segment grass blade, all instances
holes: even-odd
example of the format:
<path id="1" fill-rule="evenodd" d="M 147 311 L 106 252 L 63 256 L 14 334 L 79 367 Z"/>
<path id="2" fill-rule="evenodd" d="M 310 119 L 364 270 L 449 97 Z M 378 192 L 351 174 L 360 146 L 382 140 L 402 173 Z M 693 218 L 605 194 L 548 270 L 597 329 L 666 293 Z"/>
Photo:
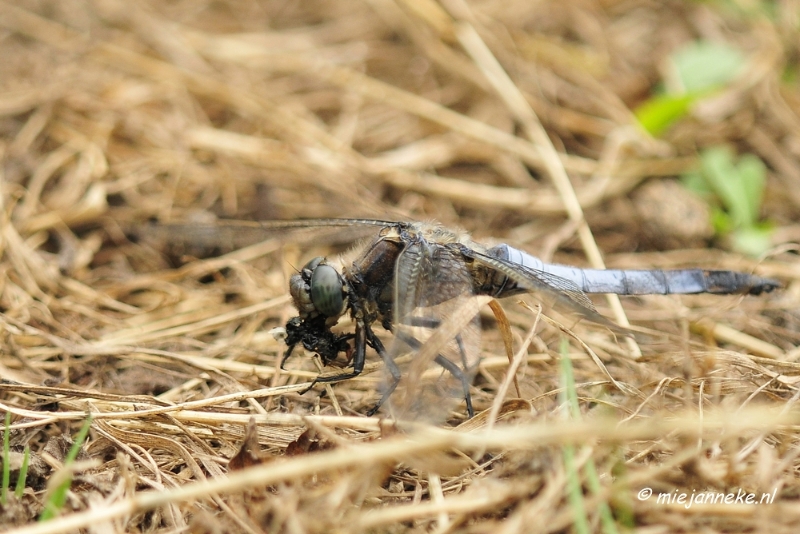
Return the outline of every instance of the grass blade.
<path id="1" fill-rule="evenodd" d="M 23 462 L 19 474 L 15 488 L 15 495 L 18 499 L 22 498 L 24 491 L 29 463 L 30 457 L 30 448 L 26 445 L 24 449 Z"/>
<path id="2" fill-rule="evenodd" d="M 6 412 L 5 416 L 3 445 L 3 463 L 2 486 L 0 494 L 0 504 L 6 505 L 8 488 L 10 484 L 10 448 L 9 444 L 10 424 L 10 412 Z"/>
<path id="3" fill-rule="evenodd" d="M 587 518 L 580 479 L 575 466 L 575 448 L 571 444 L 564 447 L 563 452 L 568 481 L 569 500 L 573 509 L 575 521 L 575 531 L 581 533 L 590 531 L 589 523 Z M 580 411 L 572 364 L 568 356 L 568 343 L 567 339 L 562 339 L 560 347 L 561 361 L 561 373 L 563 386 L 562 401 L 567 407 L 569 417 L 573 419 L 580 419 Z M 584 473 L 589 490 L 596 495 L 600 495 L 602 488 L 594 461 L 590 458 L 584 466 Z M 607 501 L 598 504 L 603 533 L 614 534 L 618 532 L 613 515 Z"/>
<path id="4" fill-rule="evenodd" d="M 44 522 L 56 516 L 63 507 L 66 501 L 67 493 L 70 487 L 73 478 L 71 473 L 66 473 L 61 482 L 53 489 L 45 503 L 43 511 L 39 518 L 39 522 Z M 88 416 L 66 456 L 63 467 L 67 468 L 76 458 L 88 433 L 92 419 L 91 415 Z"/>

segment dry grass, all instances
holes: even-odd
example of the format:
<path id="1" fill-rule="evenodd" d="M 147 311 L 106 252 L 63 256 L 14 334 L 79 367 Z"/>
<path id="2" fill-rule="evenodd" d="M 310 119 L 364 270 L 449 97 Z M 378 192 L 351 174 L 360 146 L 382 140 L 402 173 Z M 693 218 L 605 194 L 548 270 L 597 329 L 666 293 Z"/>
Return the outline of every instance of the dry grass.
<path id="1" fill-rule="evenodd" d="M 477 2 L 406 0 L 275 2 L 182 0 L 171 2 L 0 0 L 0 180 L 3 204 L 0 245 L 0 410 L 12 412 L 11 450 L 29 445 L 34 456 L 25 495 L 1 507 L 4 526 L 15 532 L 325 532 L 338 531 L 533 532 L 609 530 L 601 518 L 610 509 L 619 530 L 634 527 L 654 531 L 794 531 L 798 518 L 800 362 L 796 246 L 800 208 L 800 91 L 783 77 L 798 70 L 800 2 L 774 2 L 774 18 L 736 12 L 760 4 L 594 0 Z M 174 266 L 148 242 L 129 241 L 130 229 L 147 221 L 199 220 L 208 213 L 232 219 L 361 216 L 436 220 L 471 231 L 477 240 L 502 239 L 548 258 L 583 264 L 625 266 L 733 268 L 782 279 L 784 290 L 763 297 L 651 297 L 597 302 L 603 314 L 659 332 L 636 344 L 580 323 L 566 353 L 574 369 L 580 417 L 570 417 L 564 401 L 559 329 L 536 316 L 513 302 L 504 303 L 515 339 L 518 400 L 499 330 L 486 320 L 482 366 L 472 394 L 480 414 L 466 422 L 460 408 L 445 427 L 404 427 L 361 415 L 376 401 L 377 372 L 300 395 L 319 370 L 312 358 L 296 356 L 278 370 L 284 347 L 267 332 L 294 315 L 287 294 L 287 275 L 313 255 L 343 250 L 336 236 L 293 235 L 261 242 L 258 234 L 161 234 L 156 241 L 187 260 L 211 247 L 224 255 Z M 667 180 L 692 167 L 699 148 L 721 144 L 759 155 L 770 167 L 764 211 L 775 224 L 774 253 L 757 262 L 709 247 L 706 209 Z M 695 37 L 729 41 L 748 54 L 748 72 L 656 141 L 635 129 L 631 112 L 658 84 L 665 55 Z M 36 524 L 47 486 L 88 411 L 93 414 L 92 432 L 78 463 L 62 519 Z M 658 492 L 775 492 L 772 505 L 659 503 L 636 498 L 643 487 Z"/>

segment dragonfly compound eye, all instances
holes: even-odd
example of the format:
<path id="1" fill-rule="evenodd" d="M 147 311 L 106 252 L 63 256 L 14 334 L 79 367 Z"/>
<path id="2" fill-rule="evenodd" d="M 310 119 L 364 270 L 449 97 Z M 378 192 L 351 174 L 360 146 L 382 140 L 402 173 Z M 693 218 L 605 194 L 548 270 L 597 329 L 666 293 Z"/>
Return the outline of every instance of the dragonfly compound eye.
<path id="1" fill-rule="evenodd" d="M 343 293 L 343 282 L 340 275 L 333 267 L 324 264 L 315 266 L 311 279 L 311 299 L 317 311 L 323 315 L 329 317 L 336 317 L 342 314 L 344 308 Z"/>
<path id="2" fill-rule="evenodd" d="M 306 271 L 307 270 L 313 272 L 320 264 L 324 259 L 323 257 L 319 256 L 314 258 L 309 261 L 303 266 L 302 271 Z"/>

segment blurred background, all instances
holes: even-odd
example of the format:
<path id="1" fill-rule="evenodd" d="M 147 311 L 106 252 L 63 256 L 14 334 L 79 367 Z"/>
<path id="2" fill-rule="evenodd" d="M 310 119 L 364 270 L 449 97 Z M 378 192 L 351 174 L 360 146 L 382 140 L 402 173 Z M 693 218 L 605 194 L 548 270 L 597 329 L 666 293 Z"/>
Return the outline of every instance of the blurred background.
<path id="1" fill-rule="evenodd" d="M 713 246 L 755 257 L 796 238 L 800 172 L 797 2 L 584 1 L 462 2 L 399 1 L 335 2 L 82 2 L 3 2 L 1 127 L 7 211 L 21 230 L 28 233 L 54 228 L 57 220 L 76 229 L 109 217 L 119 221 L 182 220 L 201 210 L 220 217 L 256 219 L 364 215 L 433 219 L 487 236 L 509 239 L 547 257 L 556 250 L 579 251 L 570 203 L 577 200 L 604 254 Z M 553 180 L 552 172 L 568 175 L 576 199 Z"/>

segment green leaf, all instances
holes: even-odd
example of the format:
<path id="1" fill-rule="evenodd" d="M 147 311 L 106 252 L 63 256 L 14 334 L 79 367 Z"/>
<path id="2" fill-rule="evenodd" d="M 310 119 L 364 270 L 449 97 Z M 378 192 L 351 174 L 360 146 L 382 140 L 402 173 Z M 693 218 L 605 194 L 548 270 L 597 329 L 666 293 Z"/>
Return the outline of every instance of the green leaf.
<path id="1" fill-rule="evenodd" d="M 685 173 L 682 177 L 681 181 L 685 188 L 709 202 L 713 201 L 714 197 L 714 193 L 707 181 L 699 170 L 692 170 Z"/>
<path id="2" fill-rule="evenodd" d="M 735 162 L 732 150 L 721 145 L 704 150 L 700 156 L 700 168 L 683 174 L 682 181 L 686 187 L 704 197 L 712 206 L 711 222 L 717 235 L 729 236 L 731 247 L 740 252 L 753 256 L 759 256 L 771 247 L 771 226 L 759 222 L 759 216 L 766 180 L 766 165 L 754 154 L 744 154 Z"/>
<path id="3" fill-rule="evenodd" d="M 713 147 L 701 154 L 701 162 L 703 174 L 724 206 L 731 219 L 731 223 L 734 228 L 739 228 L 751 226 L 756 222 L 751 212 L 748 189 L 744 184 L 739 169 L 734 163 L 732 153 L 727 147 Z"/>
<path id="4" fill-rule="evenodd" d="M 772 230 L 771 228 L 756 227 L 740 228 L 733 232 L 731 236 L 734 249 L 740 253 L 755 257 L 761 256 L 771 248 L 772 244 L 771 238 Z"/>
<path id="5" fill-rule="evenodd" d="M 738 168 L 739 176 L 748 202 L 750 221 L 754 224 L 757 222 L 763 197 L 763 193 L 766 180 L 766 167 L 759 157 L 752 154 L 745 154 L 739 158 Z"/>
<path id="6" fill-rule="evenodd" d="M 688 94 L 699 92 L 726 85 L 740 74 L 745 65 L 745 58 L 739 50 L 727 44 L 708 41 L 696 41 L 675 52 L 670 58 L 684 91 Z"/>
<path id="7" fill-rule="evenodd" d="M 730 216 L 725 211 L 718 207 L 712 207 L 711 222 L 716 235 L 724 235 L 730 233 L 733 229 L 733 224 Z"/>
<path id="8" fill-rule="evenodd" d="M 639 122 L 646 131 L 652 135 L 656 136 L 660 134 L 675 122 L 688 114 L 692 103 L 696 100 L 696 96 L 692 95 L 682 95 L 678 96 L 666 95 L 657 95 L 642 103 L 635 111 L 635 115 Z"/>
<path id="9" fill-rule="evenodd" d="M 675 122 L 689 114 L 691 106 L 697 101 L 724 86 L 737 77 L 745 65 L 744 56 L 736 49 L 726 44 L 707 41 L 696 41 L 673 53 L 670 60 L 680 87 L 680 94 L 659 94 L 653 96 L 641 104 L 635 111 L 635 115 L 644 129 L 652 135 L 659 135 Z"/>

